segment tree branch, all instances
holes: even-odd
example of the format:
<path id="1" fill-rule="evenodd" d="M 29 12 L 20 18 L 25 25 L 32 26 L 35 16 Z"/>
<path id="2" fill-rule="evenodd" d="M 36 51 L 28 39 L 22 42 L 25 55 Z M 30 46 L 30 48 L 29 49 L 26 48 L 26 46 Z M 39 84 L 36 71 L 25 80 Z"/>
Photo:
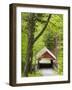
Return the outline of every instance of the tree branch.
<path id="1" fill-rule="evenodd" d="M 34 44 L 36 42 L 38 38 L 42 35 L 48 24 L 50 20 L 51 16 L 51 14 L 49 14 L 48 18 L 45 25 L 41 31 L 38 35 L 34 40 Z"/>
<path id="2" fill-rule="evenodd" d="M 44 20 L 42 20 L 38 18 L 36 18 L 36 20 L 42 23 L 46 23 L 46 21 Z"/>

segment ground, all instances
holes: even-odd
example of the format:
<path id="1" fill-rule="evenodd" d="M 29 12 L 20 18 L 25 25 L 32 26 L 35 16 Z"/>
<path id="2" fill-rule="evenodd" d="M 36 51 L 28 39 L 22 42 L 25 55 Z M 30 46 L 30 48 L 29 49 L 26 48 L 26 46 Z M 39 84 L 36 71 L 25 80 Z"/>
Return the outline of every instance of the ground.
<path id="1" fill-rule="evenodd" d="M 45 69 L 41 69 L 39 70 L 42 74 L 42 76 L 48 76 L 57 75 L 57 72 L 51 68 L 47 69 L 49 68 Z"/>

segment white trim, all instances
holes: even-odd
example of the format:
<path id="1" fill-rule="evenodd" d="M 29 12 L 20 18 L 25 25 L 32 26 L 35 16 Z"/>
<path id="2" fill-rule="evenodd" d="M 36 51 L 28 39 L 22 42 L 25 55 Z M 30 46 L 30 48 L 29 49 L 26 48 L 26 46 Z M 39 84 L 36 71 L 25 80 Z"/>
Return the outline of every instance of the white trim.
<path id="1" fill-rule="evenodd" d="M 46 51 L 55 59 L 56 59 L 55 55 L 48 49 L 45 47 L 44 48 L 40 50 L 36 56 L 38 58 L 42 56 Z"/>

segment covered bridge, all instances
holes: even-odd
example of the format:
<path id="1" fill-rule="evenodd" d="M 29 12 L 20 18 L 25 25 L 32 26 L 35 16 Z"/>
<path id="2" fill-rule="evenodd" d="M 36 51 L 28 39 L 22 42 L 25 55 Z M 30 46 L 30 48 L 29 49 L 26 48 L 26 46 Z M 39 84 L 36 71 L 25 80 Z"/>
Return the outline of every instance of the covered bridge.
<path id="1" fill-rule="evenodd" d="M 53 68 L 53 65 L 57 62 L 56 59 L 55 55 L 48 49 L 45 47 L 39 51 L 36 56 L 36 58 L 38 61 L 38 68 Z"/>

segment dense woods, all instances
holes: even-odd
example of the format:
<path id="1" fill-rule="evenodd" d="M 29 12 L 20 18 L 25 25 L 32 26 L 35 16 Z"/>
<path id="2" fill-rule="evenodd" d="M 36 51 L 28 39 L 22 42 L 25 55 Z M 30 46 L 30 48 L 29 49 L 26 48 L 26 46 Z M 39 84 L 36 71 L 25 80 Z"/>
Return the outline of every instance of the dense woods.
<path id="1" fill-rule="evenodd" d="M 43 47 L 47 47 L 56 57 L 58 65 L 57 70 L 58 74 L 60 74 L 60 76 L 63 72 L 63 15 L 61 14 L 55 14 L 39 13 L 26 13 L 22 12 L 21 15 L 21 33 L 22 31 L 21 36 L 21 62 L 22 66 L 21 68 L 22 76 L 41 76 L 41 73 L 39 71 L 35 71 L 34 67 L 36 66 L 37 62 L 36 55 Z"/>

